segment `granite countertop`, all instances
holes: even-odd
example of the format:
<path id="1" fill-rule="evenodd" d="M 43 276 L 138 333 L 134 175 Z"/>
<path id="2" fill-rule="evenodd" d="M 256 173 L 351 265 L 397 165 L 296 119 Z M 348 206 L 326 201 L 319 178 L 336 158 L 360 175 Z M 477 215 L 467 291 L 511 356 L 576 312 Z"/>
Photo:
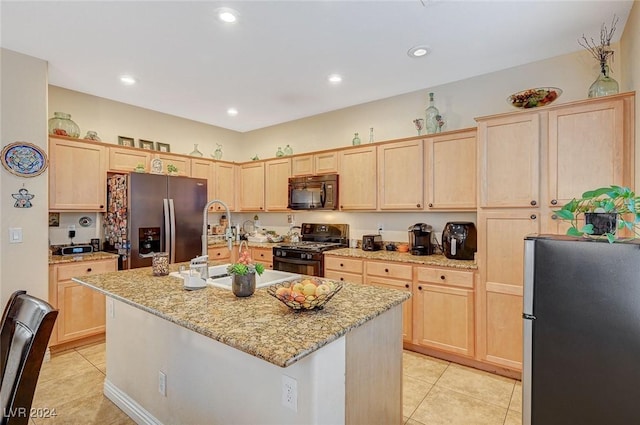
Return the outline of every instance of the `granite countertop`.
<path id="1" fill-rule="evenodd" d="M 364 251 L 358 248 L 342 248 L 323 252 L 326 255 L 331 255 L 360 258 L 371 260 L 377 260 L 390 261 L 422 265 L 437 266 L 461 269 L 473 270 L 477 270 L 477 264 L 472 260 L 457 260 L 449 259 L 442 255 L 415 256 L 408 253 L 402 253 L 395 251 L 387 251 L 383 250 L 377 251 Z"/>
<path id="2" fill-rule="evenodd" d="M 92 261 L 109 259 L 118 258 L 118 254 L 99 251 L 91 253 L 78 255 L 53 255 L 49 257 L 49 265 L 56 264 L 71 263 L 75 262 L 88 261 Z"/>
<path id="3" fill-rule="evenodd" d="M 343 282 L 343 288 L 320 310 L 295 312 L 267 293 L 265 288 L 257 289 L 252 296 L 244 298 L 235 297 L 231 291 L 209 286 L 205 289 L 194 291 L 184 290 L 182 280 L 171 276 L 154 277 L 150 267 L 75 278 L 73 280 L 97 290 L 109 296 L 181 326 L 281 367 L 287 367 L 297 361 L 404 301 L 410 297 L 409 292 Z M 180 264 L 171 264 L 170 271 L 179 270 Z"/>

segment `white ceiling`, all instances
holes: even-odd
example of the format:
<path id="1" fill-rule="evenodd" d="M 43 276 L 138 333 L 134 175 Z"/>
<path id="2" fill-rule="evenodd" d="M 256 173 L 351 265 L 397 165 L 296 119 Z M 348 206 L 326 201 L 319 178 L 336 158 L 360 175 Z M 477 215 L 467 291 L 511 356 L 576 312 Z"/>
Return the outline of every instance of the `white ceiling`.
<path id="1" fill-rule="evenodd" d="M 620 40 L 633 1 L 592 0 L 588 1 L 455 1 L 451 0 L 363 1 L 18 1 L 1 1 L 1 47 L 49 61 L 50 84 L 242 132 L 455 81 L 579 50 L 577 39 L 584 34 L 598 40 L 601 24 L 609 26 L 615 13 L 620 19 L 614 39 Z M 213 11 L 226 5 L 240 12 L 239 22 L 226 25 L 217 20 Z M 432 47 L 431 55 L 418 59 L 408 57 L 407 50 L 420 43 Z M 124 87 L 117 78 L 127 72 L 140 80 L 135 86 Z M 328 84 L 327 75 L 341 73 L 345 80 L 339 85 Z M 236 117 L 226 116 L 229 106 L 240 110 Z"/>

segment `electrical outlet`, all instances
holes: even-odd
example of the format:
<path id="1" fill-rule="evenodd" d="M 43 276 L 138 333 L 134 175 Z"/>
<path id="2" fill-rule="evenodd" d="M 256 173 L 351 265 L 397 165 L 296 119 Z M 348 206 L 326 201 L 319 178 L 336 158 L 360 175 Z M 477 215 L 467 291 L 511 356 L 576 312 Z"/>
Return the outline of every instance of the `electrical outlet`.
<path id="1" fill-rule="evenodd" d="M 161 371 L 159 371 L 158 378 L 158 390 L 160 394 L 166 397 L 167 393 L 166 382 L 166 374 Z"/>
<path id="2" fill-rule="evenodd" d="M 286 375 L 282 375 L 282 405 L 296 412 L 297 412 L 297 381 L 293 378 Z"/>
<path id="3" fill-rule="evenodd" d="M 288 214 L 287 217 L 288 224 L 294 224 L 294 215 L 292 214 Z"/>
<path id="4" fill-rule="evenodd" d="M 76 230 L 76 226 L 74 225 L 69 225 L 68 228 L 69 231 L 74 231 Z"/>
<path id="5" fill-rule="evenodd" d="M 384 228 L 383 223 L 378 223 L 377 228 L 379 233 L 380 232 L 384 230 Z"/>

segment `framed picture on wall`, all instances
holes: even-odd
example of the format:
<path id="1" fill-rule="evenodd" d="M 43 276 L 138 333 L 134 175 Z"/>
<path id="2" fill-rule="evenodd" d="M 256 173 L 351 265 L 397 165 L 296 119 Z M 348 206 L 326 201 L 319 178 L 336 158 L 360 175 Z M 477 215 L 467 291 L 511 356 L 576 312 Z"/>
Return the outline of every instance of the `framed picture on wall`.
<path id="1" fill-rule="evenodd" d="M 133 147 L 135 146 L 134 141 L 134 139 L 132 138 L 122 136 L 118 136 L 118 144 L 124 146 Z"/>
<path id="2" fill-rule="evenodd" d="M 154 142 L 152 141 L 147 140 L 139 139 L 139 147 L 143 149 L 152 150 L 154 150 Z"/>
<path id="3" fill-rule="evenodd" d="M 162 152 L 170 152 L 170 145 L 165 143 L 157 142 L 156 143 L 156 150 Z"/>

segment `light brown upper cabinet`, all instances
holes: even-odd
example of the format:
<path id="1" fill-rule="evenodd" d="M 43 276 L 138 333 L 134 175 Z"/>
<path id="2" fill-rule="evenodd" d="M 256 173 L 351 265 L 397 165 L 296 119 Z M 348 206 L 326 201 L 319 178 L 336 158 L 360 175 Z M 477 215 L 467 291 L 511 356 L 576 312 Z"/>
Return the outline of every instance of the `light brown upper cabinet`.
<path id="1" fill-rule="evenodd" d="M 146 150 L 122 147 L 108 147 L 109 154 L 108 167 L 109 171 L 128 172 L 132 172 L 139 164 L 143 165 L 145 172 L 150 172 L 151 152 Z"/>
<path id="2" fill-rule="evenodd" d="M 265 209 L 268 211 L 282 211 L 287 210 L 288 200 L 288 179 L 291 174 L 291 162 L 290 158 L 281 158 L 264 162 L 265 170 Z"/>
<path id="3" fill-rule="evenodd" d="M 240 165 L 239 177 L 240 181 L 240 196 L 239 203 L 241 211 L 264 211 L 265 167 L 263 160 L 247 163 Z"/>
<path id="4" fill-rule="evenodd" d="M 71 210 L 88 211 L 105 211 L 106 201 L 107 151 L 103 144 L 54 138 L 49 138 L 49 209 L 53 211 L 67 211 Z"/>
<path id="5" fill-rule="evenodd" d="M 628 134 L 634 130 L 625 126 L 625 113 L 629 111 L 633 97 L 622 97 L 618 96 L 556 109 L 549 111 L 548 156 L 548 195 L 547 204 L 553 207 L 564 204 L 588 190 L 613 184 L 628 186 L 633 185 L 632 168 L 633 154 L 633 135 Z"/>
<path id="6" fill-rule="evenodd" d="M 401 142 L 384 144 L 377 146 L 378 178 L 378 196 L 379 210 L 422 210 L 424 206 L 423 197 L 424 191 L 423 140 L 413 140 Z"/>
<path id="7" fill-rule="evenodd" d="M 215 162 L 215 169 L 214 198 L 222 201 L 226 204 L 230 211 L 234 211 L 236 208 L 236 188 L 238 185 L 236 182 L 238 178 L 238 165 L 224 162 Z M 225 211 L 220 204 L 214 204 L 213 207 L 216 211 Z"/>
<path id="8" fill-rule="evenodd" d="M 163 173 L 166 174 L 168 173 L 168 166 L 171 165 L 175 166 L 177 169 L 177 175 L 182 176 L 191 177 L 191 158 L 186 156 L 167 154 L 169 153 L 162 153 L 158 154 L 158 158 L 162 160 L 163 168 Z"/>
<path id="9" fill-rule="evenodd" d="M 376 183 L 377 169 L 376 165 L 377 159 L 376 150 L 376 146 L 368 146 L 359 148 L 341 150 L 339 156 L 339 202 L 341 210 L 375 210 L 377 206 L 377 187 Z"/>
<path id="10" fill-rule="evenodd" d="M 425 197 L 428 210 L 476 210 L 477 191 L 476 154 L 477 149 L 476 140 L 476 129 L 472 129 L 429 138 L 425 140 L 425 186 L 426 192 Z"/>
<path id="11" fill-rule="evenodd" d="M 191 159 L 191 177 L 206 179 L 207 181 L 207 197 L 208 201 L 215 199 L 215 162 L 205 159 Z M 211 212 L 215 211 L 215 204 L 209 207 L 209 211 Z"/>
<path id="12" fill-rule="evenodd" d="M 292 176 L 299 176 L 336 173 L 338 172 L 338 151 L 328 151 L 305 155 L 295 156 L 291 158 Z"/>
<path id="13" fill-rule="evenodd" d="M 540 195 L 540 142 L 541 138 L 540 121 L 540 115 L 536 112 L 517 113 L 499 117 L 481 118 L 478 123 L 479 195 L 480 208 L 504 207 L 513 208 L 528 208 L 539 205 Z"/>

